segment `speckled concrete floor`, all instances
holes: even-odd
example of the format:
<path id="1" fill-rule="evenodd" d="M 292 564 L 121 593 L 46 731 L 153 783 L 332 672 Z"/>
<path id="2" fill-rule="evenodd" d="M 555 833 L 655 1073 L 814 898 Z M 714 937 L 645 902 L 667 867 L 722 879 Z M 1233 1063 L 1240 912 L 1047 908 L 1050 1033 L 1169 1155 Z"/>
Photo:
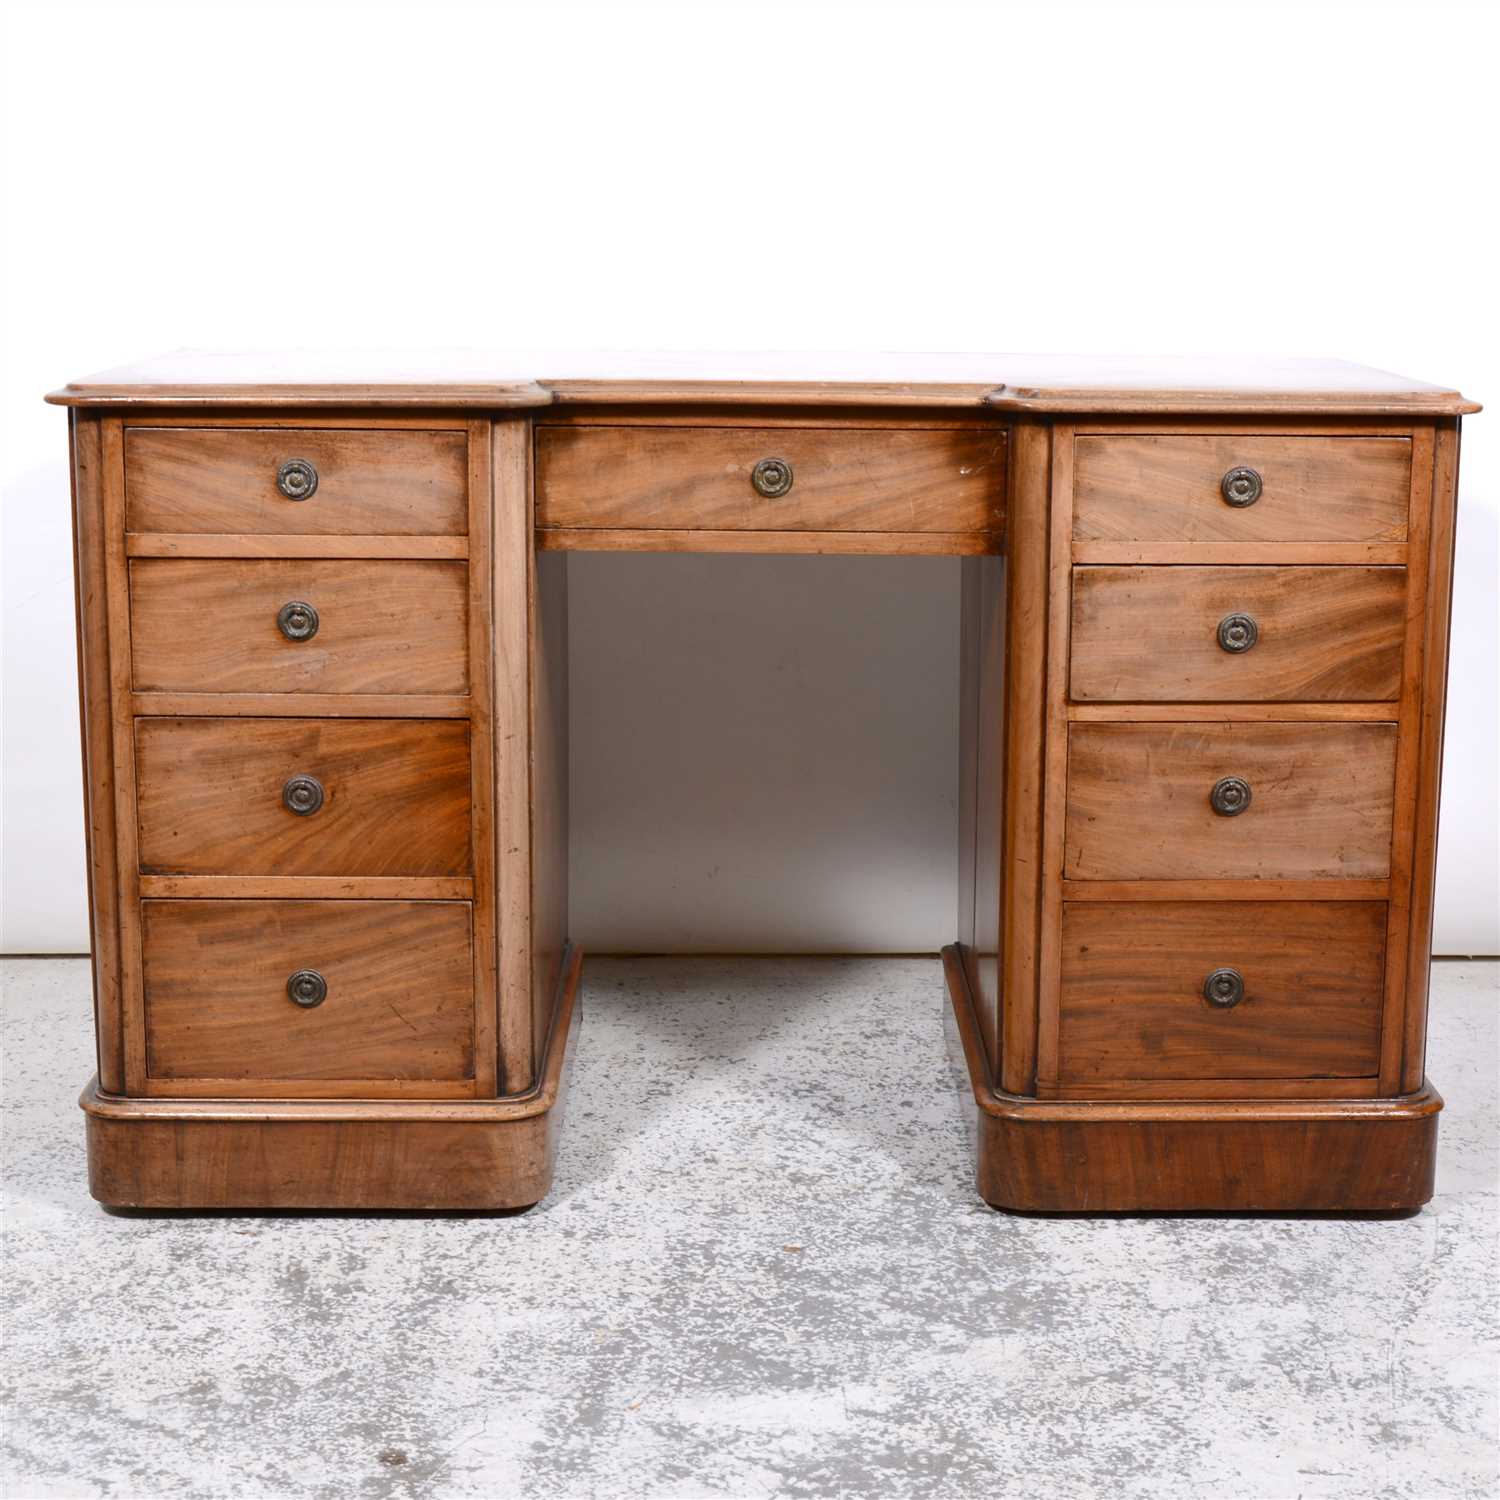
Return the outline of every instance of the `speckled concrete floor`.
<path id="1" fill-rule="evenodd" d="M 716 1496 L 1361 1497 L 1424 1500 L 1496 1494 L 1497 1002 L 1494 965 L 1438 966 L 1430 1068 L 1446 1097 L 1437 1200 L 1411 1220 L 1038 1220 L 994 1214 L 974 1198 L 956 1094 L 944 1060 L 935 960 L 593 961 L 558 1187 L 531 1213 L 512 1218 L 109 1217 L 86 1198 L 77 1092 L 90 1068 L 86 967 L 79 961 L 6 962 L 6 1497 L 59 1497 L 701 1497 Z"/>

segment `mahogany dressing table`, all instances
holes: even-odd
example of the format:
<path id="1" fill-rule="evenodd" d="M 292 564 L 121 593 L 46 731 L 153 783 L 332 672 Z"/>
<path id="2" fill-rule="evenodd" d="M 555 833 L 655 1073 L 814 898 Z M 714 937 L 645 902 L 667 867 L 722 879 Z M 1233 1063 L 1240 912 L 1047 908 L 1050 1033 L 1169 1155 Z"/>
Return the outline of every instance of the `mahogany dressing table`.
<path id="1" fill-rule="evenodd" d="M 966 1070 L 983 1198 L 1019 1210 L 1407 1210 L 1431 1197 L 1439 1099 L 1423 1070 L 1459 423 L 1478 408 L 1454 391 L 1340 363 L 1245 365 L 995 356 L 618 358 L 468 355 L 407 360 L 173 356 L 72 384 L 47 399 L 70 408 L 98 1075 L 84 1093 L 91 1190 L 106 1205 L 165 1208 L 501 1209 L 545 1195 L 561 1118 L 582 956 L 567 940 L 567 557 L 571 549 L 959 555 L 962 561 L 961 902 L 944 960 L 952 1038 Z"/>

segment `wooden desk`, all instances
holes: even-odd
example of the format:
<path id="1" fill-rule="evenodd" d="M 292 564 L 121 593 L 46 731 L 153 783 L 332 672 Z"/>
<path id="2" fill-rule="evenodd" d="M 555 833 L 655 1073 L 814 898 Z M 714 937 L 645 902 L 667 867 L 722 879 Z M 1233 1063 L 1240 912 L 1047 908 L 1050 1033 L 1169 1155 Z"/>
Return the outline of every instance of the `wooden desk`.
<path id="1" fill-rule="evenodd" d="M 568 943 L 565 590 L 571 549 L 962 555 L 961 898 L 944 970 L 978 1136 L 978 1191 L 993 1205 L 1025 1210 L 1409 1209 L 1430 1197 L 1439 1107 L 1423 1063 L 1460 415 L 1479 409 L 1455 392 L 1340 363 L 1232 367 L 1023 357 L 469 357 L 406 360 L 175 356 L 71 385 L 48 399 L 70 407 L 99 1077 L 84 1092 L 92 1192 L 106 1204 L 163 1207 L 505 1208 L 547 1192 L 577 1009 L 580 953 Z"/>

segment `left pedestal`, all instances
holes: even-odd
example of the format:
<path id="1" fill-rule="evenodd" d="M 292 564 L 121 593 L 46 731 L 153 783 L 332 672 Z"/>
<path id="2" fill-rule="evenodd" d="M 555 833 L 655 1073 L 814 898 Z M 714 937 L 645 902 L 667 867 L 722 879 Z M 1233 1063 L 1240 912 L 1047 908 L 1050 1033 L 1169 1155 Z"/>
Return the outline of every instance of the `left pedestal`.
<path id="1" fill-rule="evenodd" d="M 565 935 L 564 745 L 538 720 L 562 700 L 561 576 L 538 577 L 533 553 L 529 423 L 523 415 L 389 406 L 285 409 L 230 393 L 186 408 L 163 398 L 72 413 L 77 595 L 98 1074 L 84 1095 L 92 1194 L 108 1206 L 153 1209 L 518 1209 L 542 1198 L 550 1182 L 580 960 Z"/>

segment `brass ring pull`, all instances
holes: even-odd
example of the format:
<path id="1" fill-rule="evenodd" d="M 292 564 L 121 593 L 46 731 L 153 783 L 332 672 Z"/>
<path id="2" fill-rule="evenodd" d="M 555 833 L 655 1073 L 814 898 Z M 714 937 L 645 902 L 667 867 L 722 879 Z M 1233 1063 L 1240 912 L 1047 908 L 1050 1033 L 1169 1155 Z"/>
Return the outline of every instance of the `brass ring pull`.
<path id="1" fill-rule="evenodd" d="M 1210 794 L 1210 802 L 1214 812 L 1223 817 L 1237 816 L 1247 810 L 1252 801 L 1252 791 L 1248 782 L 1241 777 L 1223 777 L 1215 783 Z"/>
<path id="2" fill-rule="evenodd" d="M 1243 977 L 1235 968 L 1223 967 L 1215 970 L 1205 978 L 1202 992 L 1205 1000 L 1215 1006 L 1226 1009 L 1236 1006 L 1246 997 Z"/>
<path id="3" fill-rule="evenodd" d="M 756 464 L 751 475 L 752 486 L 764 498 L 777 498 L 789 492 L 793 484 L 793 472 L 789 461 L 777 458 L 765 458 Z"/>
<path id="4" fill-rule="evenodd" d="M 312 463 L 303 459 L 289 459 L 279 466 L 276 478 L 277 487 L 283 495 L 292 500 L 300 501 L 310 498 L 317 490 L 319 477 L 316 469 Z"/>
<path id="5" fill-rule="evenodd" d="M 1236 612 L 1225 616 L 1219 623 L 1217 629 L 1217 641 L 1221 649 L 1230 654 L 1244 653 L 1256 645 L 1258 638 L 1258 623 L 1248 614 Z"/>
<path id="6" fill-rule="evenodd" d="M 288 641 L 298 642 L 310 639 L 317 634 L 320 621 L 316 608 L 309 603 L 302 601 L 290 601 L 281 607 L 276 618 L 278 629 Z"/>
<path id="7" fill-rule="evenodd" d="M 301 969 L 289 976 L 286 986 L 288 997 L 301 1008 L 312 1008 L 320 1004 L 327 998 L 327 982 L 317 970 Z"/>
<path id="8" fill-rule="evenodd" d="M 1261 496 L 1263 489 L 1262 476 L 1252 468 L 1242 466 L 1233 468 L 1225 473 L 1221 481 L 1221 494 L 1226 503 L 1236 508 L 1243 508 L 1254 504 Z"/>
<path id="9" fill-rule="evenodd" d="M 318 812 L 324 804 L 325 794 L 323 786 L 317 778 L 309 775 L 296 775 L 287 780 L 282 789 L 282 801 L 287 810 L 298 816 L 310 816 Z"/>

